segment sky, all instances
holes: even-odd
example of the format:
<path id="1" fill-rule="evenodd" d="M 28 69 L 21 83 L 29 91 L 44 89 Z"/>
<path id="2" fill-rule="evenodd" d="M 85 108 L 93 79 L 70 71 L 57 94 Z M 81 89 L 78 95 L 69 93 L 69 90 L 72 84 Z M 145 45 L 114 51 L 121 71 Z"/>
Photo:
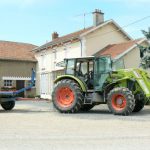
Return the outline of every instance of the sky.
<path id="1" fill-rule="evenodd" d="M 83 14 L 87 13 L 86 18 L 85 16 L 86 28 L 92 25 L 92 13 L 95 9 L 99 9 L 103 11 L 105 20 L 113 19 L 122 27 L 127 25 L 135 21 L 145 17 L 150 16 L 150 0 L 0 0 L 0 19 L 1 17 L 0 26 L 0 40 L 20 42 L 29 43 L 39 46 L 51 40 L 51 34 L 54 32 L 58 32 L 60 36 L 79 30 L 84 28 L 84 21 Z M 137 23 L 124 28 L 125 31 L 135 39 L 143 36 L 141 32 L 142 29 L 147 30 L 150 25 L 150 17 L 146 19 Z"/>

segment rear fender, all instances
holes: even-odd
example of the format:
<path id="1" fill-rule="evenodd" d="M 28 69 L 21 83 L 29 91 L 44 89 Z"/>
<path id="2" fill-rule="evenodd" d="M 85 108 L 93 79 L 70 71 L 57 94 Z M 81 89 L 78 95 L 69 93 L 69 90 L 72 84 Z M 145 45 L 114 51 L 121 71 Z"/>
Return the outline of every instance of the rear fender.
<path id="1" fill-rule="evenodd" d="M 78 83 L 84 93 L 85 92 L 87 91 L 87 87 L 85 83 L 78 78 L 75 77 L 71 75 L 61 75 L 63 76 L 58 76 L 56 80 L 54 81 L 55 85 L 58 81 L 65 79 L 69 79 L 73 80 Z"/>

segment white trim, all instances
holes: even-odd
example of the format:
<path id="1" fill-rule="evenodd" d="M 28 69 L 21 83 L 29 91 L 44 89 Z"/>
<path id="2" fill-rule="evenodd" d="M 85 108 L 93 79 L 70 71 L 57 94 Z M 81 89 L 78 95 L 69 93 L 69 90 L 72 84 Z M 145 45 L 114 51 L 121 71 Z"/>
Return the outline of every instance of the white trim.
<path id="1" fill-rule="evenodd" d="M 115 56 L 115 61 L 119 59 L 128 53 L 132 50 L 138 46 L 135 44 L 134 45 L 122 53 L 116 57 Z M 141 38 L 141 40 L 137 42 L 137 44 L 141 44 L 142 42 L 147 41 L 144 37 L 142 40 Z"/>
<path id="2" fill-rule="evenodd" d="M 31 77 L 18 77 L 8 76 L 4 76 L 3 75 L 2 80 L 26 80 L 27 81 L 31 80 Z M 36 79 L 35 78 L 35 80 L 36 80 Z"/>
<path id="3" fill-rule="evenodd" d="M 107 21 L 102 24 L 101 24 L 94 28 L 80 35 L 80 38 L 82 38 L 82 37 L 87 35 L 92 32 L 93 32 L 98 29 L 110 23 L 114 24 L 119 30 L 120 31 L 127 37 L 131 40 L 133 40 L 133 38 L 124 31 L 114 20 L 110 20 L 108 21 Z M 116 29 L 116 31 L 117 31 L 117 30 Z"/>

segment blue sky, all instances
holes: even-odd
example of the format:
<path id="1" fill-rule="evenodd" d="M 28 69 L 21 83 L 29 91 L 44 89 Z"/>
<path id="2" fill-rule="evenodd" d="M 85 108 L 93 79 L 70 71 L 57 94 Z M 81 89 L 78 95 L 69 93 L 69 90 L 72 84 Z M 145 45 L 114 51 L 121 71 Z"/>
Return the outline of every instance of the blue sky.
<path id="1" fill-rule="evenodd" d="M 37 45 L 42 45 L 47 41 L 51 41 L 51 32 L 57 31 L 61 36 L 75 31 L 83 28 L 83 17 L 78 15 L 91 12 L 97 8 L 101 10 L 105 13 L 105 20 L 113 19 L 121 26 L 123 26 L 142 18 L 146 16 L 150 16 L 150 0 L 0 0 L 0 16 L 1 20 L 0 25 L 0 40 L 15 41 L 20 42 L 31 43 Z M 124 30 L 129 33 L 133 38 L 137 38 L 142 37 L 141 30 L 142 29 L 148 30 L 147 29 L 150 25 L 150 18 L 143 21 L 128 27 Z M 93 25 L 92 24 L 92 15 L 90 14 L 86 16 L 86 27 Z"/>

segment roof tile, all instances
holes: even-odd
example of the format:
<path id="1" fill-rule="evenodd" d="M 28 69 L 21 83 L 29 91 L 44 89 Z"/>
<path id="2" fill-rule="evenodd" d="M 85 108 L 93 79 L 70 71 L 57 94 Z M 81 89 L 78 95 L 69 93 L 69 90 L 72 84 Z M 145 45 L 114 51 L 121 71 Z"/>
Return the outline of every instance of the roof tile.
<path id="1" fill-rule="evenodd" d="M 106 55 L 111 55 L 111 56 L 113 59 L 117 57 L 119 55 L 123 53 L 133 46 L 142 39 L 137 39 L 139 40 L 132 40 L 127 42 L 116 44 L 109 45 L 107 46 L 103 49 L 99 51 L 95 54 L 94 53 L 95 56 Z"/>
<path id="2" fill-rule="evenodd" d="M 36 60 L 34 56 L 34 54 L 31 50 L 37 47 L 37 46 L 31 44 L 23 43 L 14 42 L 6 41 L 0 41 L 0 59 L 7 60 L 14 60 L 27 61 L 36 62 Z"/>

